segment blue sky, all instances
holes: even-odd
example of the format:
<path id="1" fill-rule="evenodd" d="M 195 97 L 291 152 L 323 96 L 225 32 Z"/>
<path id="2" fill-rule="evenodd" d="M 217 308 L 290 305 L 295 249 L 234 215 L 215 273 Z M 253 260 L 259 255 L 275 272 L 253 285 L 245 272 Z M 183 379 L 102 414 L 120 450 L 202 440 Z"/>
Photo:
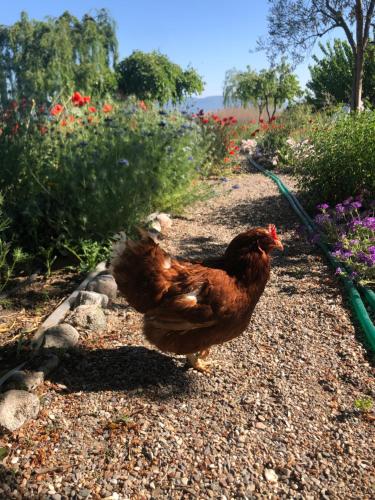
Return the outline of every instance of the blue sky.
<path id="1" fill-rule="evenodd" d="M 100 8 L 107 8 L 117 24 L 117 31 L 121 59 L 136 49 L 145 51 L 158 50 L 167 55 L 175 62 L 184 67 L 191 65 L 197 70 L 206 82 L 204 96 L 221 94 L 225 71 L 231 68 L 244 69 L 248 64 L 258 70 L 266 67 L 268 63 L 263 53 L 250 53 L 256 46 L 256 39 L 266 34 L 267 0 L 261 0 L 123 0 L 44 0 L 10 0 L 1 12 L 0 23 L 6 25 L 14 23 L 23 9 L 32 18 L 41 19 L 47 16 L 57 16 L 67 10 L 79 18 L 85 13 Z M 306 62 L 295 69 L 303 85 L 308 80 L 309 74 Z"/>

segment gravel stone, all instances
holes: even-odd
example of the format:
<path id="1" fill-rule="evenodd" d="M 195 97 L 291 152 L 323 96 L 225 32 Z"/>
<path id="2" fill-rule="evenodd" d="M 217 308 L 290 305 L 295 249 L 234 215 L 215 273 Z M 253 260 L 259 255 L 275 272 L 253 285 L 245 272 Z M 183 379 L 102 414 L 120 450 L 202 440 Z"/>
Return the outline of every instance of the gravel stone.
<path id="1" fill-rule="evenodd" d="M 45 333 L 44 348 L 50 349 L 51 348 L 64 349 L 68 349 L 73 347 L 77 344 L 79 337 L 77 330 L 70 325 L 65 323 L 64 323 L 48 328 Z"/>
<path id="2" fill-rule="evenodd" d="M 39 398 L 35 395 L 23 390 L 10 390 L 0 395 L 0 427 L 4 428 L 12 432 L 19 428 L 28 420 L 34 418 L 38 415 L 40 406 Z"/>
<path id="3" fill-rule="evenodd" d="M 114 300 L 117 295 L 117 285 L 112 275 L 108 274 L 103 274 L 105 275 L 100 275 L 93 279 L 87 286 L 87 290 L 90 291 L 96 292 L 101 294 L 105 294 L 110 300 Z"/>
<path id="4" fill-rule="evenodd" d="M 108 296 L 102 293 L 98 293 L 93 291 L 80 291 L 77 296 L 74 306 L 75 307 L 82 305 L 97 305 L 106 308 L 108 305 L 109 300 Z"/>
<path id="5" fill-rule="evenodd" d="M 81 305 L 76 308 L 70 315 L 67 320 L 75 326 L 94 332 L 98 332 L 102 331 L 106 329 L 107 323 L 106 317 L 103 311 L 99 306 L 95 305 Z"/>
<path id="6" fill-rule="evenodd" d="M 271 483 L 275 483 L 278 481 L 278 477 L 276 473 L 273 469 L 265 469 L 264 474 L 266 480 Z"/>

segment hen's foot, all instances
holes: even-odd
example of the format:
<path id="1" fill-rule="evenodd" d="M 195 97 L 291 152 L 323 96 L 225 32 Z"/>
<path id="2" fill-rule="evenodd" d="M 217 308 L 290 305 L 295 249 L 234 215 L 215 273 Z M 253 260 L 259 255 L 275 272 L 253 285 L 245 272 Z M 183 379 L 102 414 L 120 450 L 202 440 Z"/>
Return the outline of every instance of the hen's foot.
<path id="1" fill-rule="evenodd" d="M 187 356 L 187 360 L 190 365 L 196 370 L 206 374 L 210 373 L 210 368 L 212 364 L 210 361 L 205 361 L 202 357 L 200 353 L 196 353 L 198 354 L 188 354 Z M 204 356 L 203 354 L 203 358 L 206 358 L 208 356 L 208 352 L 204 351 L 203 350 Z"/>

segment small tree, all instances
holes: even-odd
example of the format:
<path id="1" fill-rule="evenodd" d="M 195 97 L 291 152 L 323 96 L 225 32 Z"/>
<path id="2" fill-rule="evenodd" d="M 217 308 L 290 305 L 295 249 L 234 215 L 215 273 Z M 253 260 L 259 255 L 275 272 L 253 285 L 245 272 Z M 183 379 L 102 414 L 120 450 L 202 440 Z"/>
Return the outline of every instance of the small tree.
<path id="1" fill-rule="evenodd" d="M 224 103 L 226 105 L 235 100 L 239 101 L 246 108 L 250 103 L 258 108 L 259 120 L 265 108 L 270 122 L 272 121 L 278 109 L 286 102 L 300 95 L 301 91 L 297 77 L 292 72 L 289 66 L 284 59 L 281 63 L 269 69 L 262 70 L 258 73 L 249 67 L 246 72 L 238 72 L 234 70 L 227 71 L 224 87 Z"/>
<path id="2" fill-rule="evenodd" d="M 272 52 L 290 53 L 297 61 L 301 61 L 306 53 L 312 48 L 317 40 L 334 29 L 342 29 L 353 53 L 351 104 L 354 109 L 358 110 L 362 108 L 362 94 L 364 63 L 364 56 L 369 40 L 369 36 L 375 9 L 375 0 L 269 0 L 270 6 L 270 13 L 268 17 L 268 31 L 269 37 L 267 42 L 260 45 Z"/>
<path id="3" fill-rule="evenodd" d="M 307 98 L 315 107 L 320 108 L 333 102 L 338 103 L 350 103 L 352 82 L 353 54 L 349 43 L 344 40 L 335 39 L 332 45 L 329 41 L 326 45 L 318 44 L 324 56 L 318 58 L 315 54 L 313 57 L 314 64 L 309 66 L 310 74 L 310 80 L 306 85 L 310 92 Z M 363 89 L 363 99 L 373 105 L 375 104 L 375 49 L 372 45 L 367 48 L 365 53 L 364 66 Z"/>
<path id="4" fill-rule="evenodd" d="M 200 94 L 203 90 L 204 86 L 201 78 L 193 68 L 189 68 L 185 71 L 178 65 L 170 61 L 168 57 L 158 52 L 145 53 L 140 51 L 134 51 L 130 56 L 126 58 L 118 64 L 116 70 L 118 77 L 118 82 L 119 90 L 125 95 L 135 95 L 138 99 L 153 100 L 158 101 L 161 105 L 170 101 L 175 104 L 182 101 L 186 97 L 196 93 Z"/>

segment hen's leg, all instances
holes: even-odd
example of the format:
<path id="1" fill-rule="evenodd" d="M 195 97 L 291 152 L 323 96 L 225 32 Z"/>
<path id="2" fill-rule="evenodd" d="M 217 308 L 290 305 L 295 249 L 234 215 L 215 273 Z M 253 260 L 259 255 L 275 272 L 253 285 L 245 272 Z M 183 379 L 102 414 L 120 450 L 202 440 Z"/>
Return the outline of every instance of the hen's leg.
<path id="1" fill-rule="evenodd" d="M 210 371 L 210 367 L 211 363 L 209 361 L 205 361 L 205 359 L 209 354 L 209 348 L 198 353 L 188 354 L 187 356 L 187 360 L 190 365 L 195 369 L 201 372 L 205 373 L 209 373 Z"/>

